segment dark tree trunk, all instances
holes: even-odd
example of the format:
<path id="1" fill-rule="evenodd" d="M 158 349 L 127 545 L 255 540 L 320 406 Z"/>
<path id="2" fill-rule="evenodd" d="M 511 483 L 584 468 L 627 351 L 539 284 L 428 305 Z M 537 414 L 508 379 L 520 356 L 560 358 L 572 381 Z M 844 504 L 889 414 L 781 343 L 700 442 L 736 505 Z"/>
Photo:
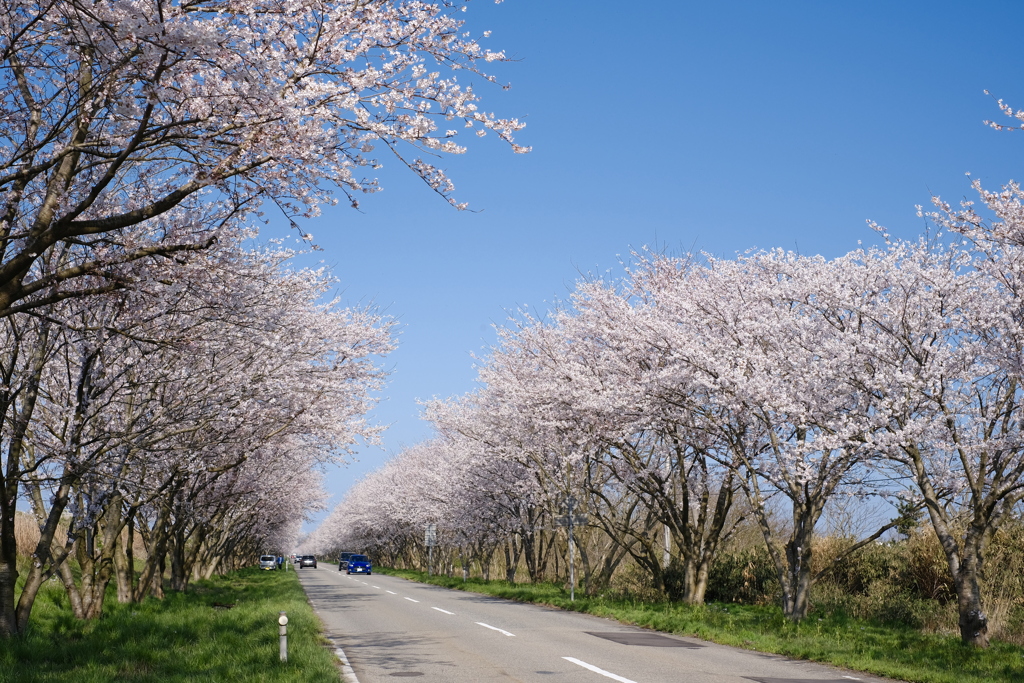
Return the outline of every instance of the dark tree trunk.
<path id="1" fill-rule="evenodd" d="M 18 368 L 17 349 L 6 349 L 8 364 L 0 380 L 4 388 L 0 391 L 0 437 L 3 437 L 9 419 L 11 424 L 7 439 L 6 468 L 0 472 L 0 638 L 7 639 L 19 633 L 15 593 L 19 573 L 17 567 L 17 545 L 15 527 L 20 480 L 22 475 L 21 464 L 26 445 L 26 437 L 39 393 L 39 383 L 46 363 L 50 324 L 44 321 L 31 345 L 28 366 L 21 384 L 21 391 L 12 388 Z M 16 396 L 21 393 L 20 407 Z"/>
<path id="2" fill-rule="evenodd" d="M 962 572 L 955 580 L 955 584 L 957 593 L 959 618 L 958 623 L 963 644 L 985 649 L 989 646 L 987 618 L 982 608 L 982 602 L 976 572 Z"/>
<path id="3" fill-rule="evenodd" d="M 140 601 L 149 596 L 163 598 L 163 575 L 168 544 L 168 539 L 171 510 L 171 505 L 165 501 L 160 507 L 152 528 L 145 535 L 147 558 L 140 577 L 135 600 Z"/>
<path id="4" fill-rule="evenodd" d="M 9 638 L 19 632 L 15 604 L 15 588 L 18 577 L 16 540 L 14 524 L 17 496 L 17 482 L 8 479 L 0 491 L 0 638 Z"/>
<path id="5" fill-rule="evenodd" d="M 66 475 L 54 495 L 48 512 L 44 509 L 41 491 L 36 487 L 29 487 L 35 517 L 41 524 L 40 539 L 37 544 L 34 554 L 35 561 L 30 568 L 17 605 L 17 618 L 19 631 L 25 631 L 38 591 L 45 582 L 58 571 L 58 567 L 66 560 L 71 548 L 67 543 L 59 548 L 55 547 L 56 533 L 70 497 L 71 488 L 74 477 Z"/>
<path id="6" fill-rule="evenodd" d="M 786 563 L 780 575 L 783 597 L 783 611 L 786 617 L 793 621 L 800 621 L 807 616 L 810 605 L 810 589 L 812 584 L 811 561 L 812 557 L 811 542 L 811 533 L 805 529 L 797 531 L 786 545 Z"/>
<path id="7" fill-rule="evenodd" d="M 514 583 L 520 557 L 521 553 L 521 545 L 516 543 L 515 539 L 511 539 L 504 544 L 504 552 L 506 564 L 505 570 L 506 576 L 506 580 L 510 583 Z"/>

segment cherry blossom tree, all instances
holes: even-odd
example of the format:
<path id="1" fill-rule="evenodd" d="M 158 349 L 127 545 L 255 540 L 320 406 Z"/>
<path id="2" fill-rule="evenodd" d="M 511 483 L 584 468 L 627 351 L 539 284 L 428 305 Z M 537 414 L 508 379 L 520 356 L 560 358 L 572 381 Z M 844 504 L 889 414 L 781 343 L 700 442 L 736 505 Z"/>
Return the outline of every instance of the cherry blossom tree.
<path id="1" fill-rule="evenodd" d="M 699 268 L 658 258 L 648 267 L 651 295 L 669 314 L 662 317 L 661 337 L 673 340 L 682 373 L 670 382 L 684 387 L 698 385 L 705 407 L 694 406 L 700 425 L 721 447 L 714 450 L 723 465 L 733 468 L 754 512 L 779 575 L 785 613 L 792 619 L 804 618 L 809 606 L 813 536 L 826 504 L 834 495 L 866 495 L 872 493 L 872 463 L 880 456 L 869 436 L 885 426 L 884 412 L 875 397 L 862 391 L 856 371 L 865 361 L 859 356 L 867 331 L 860 312 L 886 284 L 886 273 L 899 266 L 898 253 L 857 251 L 832 261 L 777 251 L 751 254 L 734 260 L 709 259 Z M 781 497 L 793 518 L 787 529 L 775 529 L 769 514 L 769 500 Z M 853 552 L 891 528 L 894 520 L 845 550 Z"/>
<path id="2" fill-rule="evenodd" d="M 737 519 L 729 519 L 735 490 L 732 470 L 708 455 L 718 444 L 696 425 L 695 410 L 707 411 L 709 405 L 699 384 L 679 373 L 680 365 L 672 339 L 661 334 L 662 310 L 650 292 L 640 286 L 642 267 L 618 287 L 594 280 L 581 282 L 572 297 L 573 309 L 557 316 L 557 326 L 568 341 L 566 350 L 555 357 L 573 359 L 558 371 L 572 386 L 574 411 L 583 419 L 595 442 L 588 465 L 591 496 L 605 503 L 597 516 L 611 537 L 625 540 L 623 547 L 650 573 L 655 584 L 668 590 L 666 569 L 678 569 L 677 589 L 686 602 L 702 603 L 712 561 L 720 544 L 728 538 Z M 618 509 L 630 508 L 607 500 L 606 492 L 615 490 L 594 475 L 595 467 L 604 467 L 620 486 L 638 501 L 649 520 L 633 525 L 616 519 Z M 664 526 L 675 550 L 671 568 L 665 564 L 666 544 L 653 530 L 651 519 Z"/>
<path id="3" fill-rule="evenodd" d="M 460 2 L 395 0 L 369 3 L 355 0 L 285 2 L 132 0 L 97 5 L 76 0 L 3 0 L 0 15 L 0 317 L 75 296 L 106 291 L 128 285 L 114 265 L 207 248 L 225 231 L 234 231 L 269 201 L 290 219 L 313 216 L 336 189 L 356 205 L 358 195 L 378 189 L 374 179 L 361 174 L 380 165 L 373 148 L 384 149 L 454 205 L 452 182 L 428 158 L 465 150 L 456 140 L 459 127 L 497 136 L 518 152 L 529 151 L 512 140 L 523 124 L 479 111 L 474 81 L 494 81 L 480 69 L 487 62 L 505 60 L 504 54 L 486 49 L 463 31 Z"/>
<path id="4" fill-rule="evenodd" d="M 169 562 L 173 588 L 184 589 L 190 575 L 227 563 L 278 528 L 294 527 L 294 516 L 306 514 L 301 504 L 317 505 L 318 490 L 302 474 L 345 455 L 357 439 L 375 439 L 380 430 L 364 418 L 384 377 L 375 360 L 391 350 L 390 322 L 369 311 L 318 303 L 332 283 L 325 271 L 285 271 L 286 252 L 246 252 L 225 240 L 205 253 L 204 263 L 167 264 L 165 273 L 150 271 L 137 275 L 138 287 L 52 305 L 77 309 L 60 311 L 61 353 L 52 353 L 37 383 L 46 400 L 33 416 L 31 448 L 18 457 L 20 476 L 44 533 L 17 609 L 17 626 L 25 627 L 37 586 L 57 571 L 65 582 L 77 617 L 98 617 L 107 584 L 116 573 L 121 600 L 162 594 L 162 573 Z M 135 584 L 130 541 L 137 530 L 148 546 L 145 567 Z M 298 480 L 304 494 L 283 496 L 284 506 L 267 497 Z M 67 541 L 53 535 L 64 512 L 73 515 Z M 77 577 L 64 560 L 72 552 L 82 570 Z M 11 325 L 25 316 L 9 316 Z"/>
<path id="5" fill-rule="evenodd" d="M 1011 184 L 999 192 L 988 192 L 975 182 L 984 209 L 967 202 L 956 210 L 938 199 L 931 219 L 965 240 L 951 246 L 923 245 L 907 258 L 898 274 L 888 308 L 875 314 L 880 319 L 878 344 L 872 347 L 872 365 L 878 368 L 877 379 L 869 386 L 892 406 L 888 440 L 880 439 L 911 484 L 911 496 L 923 502 L 946 557 L 957 596 L 961 637 L 965 643 L 980 647 L 988 646 L 983 580 L 985 555 L 993 536 L 1024 496 L 1024 435 L 1021 430 L 1022 408 L 1021 373 L 1024 344 L 1020 299 L 1024 213 L 1020 188 Z"/>

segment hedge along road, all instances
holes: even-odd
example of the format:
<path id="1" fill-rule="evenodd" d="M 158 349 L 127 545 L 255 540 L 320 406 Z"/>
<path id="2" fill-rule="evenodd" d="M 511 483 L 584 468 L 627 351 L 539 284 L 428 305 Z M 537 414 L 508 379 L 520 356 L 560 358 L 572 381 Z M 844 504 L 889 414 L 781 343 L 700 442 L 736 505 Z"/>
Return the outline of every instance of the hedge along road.
<path id="1" fill-rule="evenodd" d="M 348 575 L 325 563 L 319 570 L 299 569 L 302 585 L 333 642 L 343 649 L 359 683 L 388 683 L 402 677 L 457 683 L 480 683 L 494 681 L 556 681 L 560 683 L 679 683 L 850 683 L 854 681 L 877 683 L 884 679 L 810 663 L 642 630 L 605 619 L 411 582 L 397 577 Z"/>

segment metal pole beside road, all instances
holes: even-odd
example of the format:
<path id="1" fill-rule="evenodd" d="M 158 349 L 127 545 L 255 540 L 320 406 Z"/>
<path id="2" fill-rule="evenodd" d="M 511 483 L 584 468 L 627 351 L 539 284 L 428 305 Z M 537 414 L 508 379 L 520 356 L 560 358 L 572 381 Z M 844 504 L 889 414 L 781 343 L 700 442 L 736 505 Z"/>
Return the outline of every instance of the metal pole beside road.
<path id="1" fill-rule="evenodd" d="M 568 515 L 569 551 L 570 596 L 571 602 L 574 602 L 575 583 L 574 558 L 574 517 L 576 499 L 571 495 L 566 498 L 566 504 Z"/>
<path id="2" fill-rule="evenodd" d="M 586 514 L 577 515 L 575 511 L 578 501 L 571 494 L 562 499 L 562 505 L 567 514 L 554 517 L 554 523 L 556 527 L 567 527 L 569 542 L 568 546 L 569 554 L 568 562 L 570 591 L 570 600 L 575 601 L 575 527 L 588 524 L 588 519 Z"/>
<path id="3" fill-rule="evenodd" d="M 428 548 L 428 576 L 432 576 L 432 563 L 433 547 L 437 545 L 436 534 L 436 524 L 431 523 L 426 525 L 425 539 L 425 543 Z"/>

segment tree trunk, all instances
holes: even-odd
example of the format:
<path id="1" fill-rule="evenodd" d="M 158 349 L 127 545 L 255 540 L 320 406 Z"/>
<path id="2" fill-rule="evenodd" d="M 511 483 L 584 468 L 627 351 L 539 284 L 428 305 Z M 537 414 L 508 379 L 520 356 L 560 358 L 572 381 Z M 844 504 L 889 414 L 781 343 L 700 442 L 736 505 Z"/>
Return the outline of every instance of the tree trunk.
<path id="1" fill-rule="evenodd" d="M 0 393 L 0 444 L 8 420 L 12 422 L 7 442 L 7 457 L 6 470 L 0 472 L 0 639 L 7 639 L 19 633 L 15 596 L 16 585 L 19 574 L 17 567 L 17 545 L 15 531 L 15 521 L 20 480 L 22 475 L 21 462 L 26 446 L 25 440 L 39 393 L 39 384 L 46 362 L 50 324 L 44 321 L 32 343 L 29 367 L 21 384 L 21 404 L 19 409 L 15 396 L 20 392 L 13 388 L 15 367 L 11 366 L 8 374 L 0 378 L 0 383 L 4 388 Z M 9 354 L 12 349 L 4 349 Z"/>
<path id="2" fill-rule="evenodd" d="M 810 590 L 812 582 L 811 565 L 811 532 L 798 530 L 787 544 L 786 549 L 786 565 L 780 577 L 783 591 L 783 611 L 786 617 L 793 621 L 800 621 L 806 617 L 810 606 Z"/>
<path id="3" fill-rule="evenodd" d="M 170 550 L 169 554 L 171 561 L 171 566 L 170 589 L 176 591 L 184 591 L 187 585 L 186 557 L 186 548 L 185 550 L 186 539 L 184 531 L 181 527 L 182 523 L 179 521 L 170 536 Z"/>
<path id="4" fill-rule="evenodd" d="M 522 535 L 522 542 L 521 544 L 523 556 L 525 559 L 527 572 L 531 583 L 537 583 L 539 580 L 537 570 L 536 543 L 535 531 L 528 529 L 524 529 Z"/>
<path id="5" fill-rule="evenodd" d="M 711 565 L 714 557 L 714 553 L 705 554 L 705 555 L 697 567 L 693 591 L 692 602 L 689 604 L 704 604 L 709 578 Z"/>
<path id="6" fill-rule="evenodd" d="M 34 559 L 17 604 L 17 618 L 19 631 L 23 631 L 27 626 L 34 602 L 40 588 L 58 569 L 65 561 L 70 551 L 69 538 L 59 548 L 55 547 L 56 533 L 70 497 L 72 482 L 75 478 L 66 474 L 52 499 L 49 511 L 45 511 L 42 495 L 38 486 L 27 486 L 35 517 L 41 528 L 40 537 L 33 555 Z"/>
<path id="7" fill-rule="evenodd" d="M 987 618 L 983 610 L 980 589 L 977 578 L 977 573 L 973 571 L 966 571 L 962 568 L 955 580 L 958 601 L 959 625 L 963 644 L 986 649 L 989 645 L 987 622 Z"/>
<path id="8" fill-rule="evenodd" d="M 117 585 L 117 598 L 119 603 L 124 604 L 132 602 L 135 592 L 134 580 L 135 574 L 134 562 L 135 516 L 135 508 L 129 508 L 125 516 L 125 530 L 118 536 L 115 554 L 115 573 Z"/>
<path id="9" fill-rule="evenodd" d="M 10 638 L 19 632 L 15 606 L 15 588 L 18 577 L 16 540 L 14 526 L 17 496 L 17 482 L 8 480 L 0 493 L 0 638 Z"/>
<path id="10" fill-rule="evenodd" d="M 148 596 L 163 598 L 162 580 L 168 542 L 168 529 L 172 507 L 166 502 L 160 506 L 158 514 L 153 526 L 145 535 L 147 558 L 139 582 L 135 600 L 140 601 Z"/>
<path id="11" fill-rule="evenodd" d="M 506 580 L 510 583 L 514 583 L 521 552 L 521 545 L 517 544 L 514 539 L 511 539 L 504 544 L 504 552 L 506 564 L 505 570 L 506 576 Z"/>
<path id="12" fill-rule="evenodd" d="M 917 486 L 922 495 L 934 530 L 945 555 L 957 596 L 959 617 L 958 621 L 962 642 L 966 645 L 982 648 L 989 647 L 987 618 L 983 610 L 979 578 L 982 570 L 982 555 L 990 534 L 994 532 L 999 520 L 995 505 L 986 506 L 982 496 L 976 494 L 972 499 L 973 517 L 961 540 L 952 532 L 954 527 L 942 499 L 933 486 L 920 449 L 913 445 L 905 448 L 915 475 Z"/>
<path id="13" fill-rule="evenodd" d="M 131 602 L 132 588 L 132 581 L 129 562 L 126 556 L 125 547 L 125 542 L 119 537 L 116 544 L 114 559 L 114 571 L 118 603 L 124 604 Z"/>
<path id="14" fill-rule="evenodd" d="M 59 566 L 59 572 L 67 593 L 72 612 L 75 617 L 79 619 L 85 619 L 85 609 L 82 599 L 70 567 L 66 561 Z"/>

